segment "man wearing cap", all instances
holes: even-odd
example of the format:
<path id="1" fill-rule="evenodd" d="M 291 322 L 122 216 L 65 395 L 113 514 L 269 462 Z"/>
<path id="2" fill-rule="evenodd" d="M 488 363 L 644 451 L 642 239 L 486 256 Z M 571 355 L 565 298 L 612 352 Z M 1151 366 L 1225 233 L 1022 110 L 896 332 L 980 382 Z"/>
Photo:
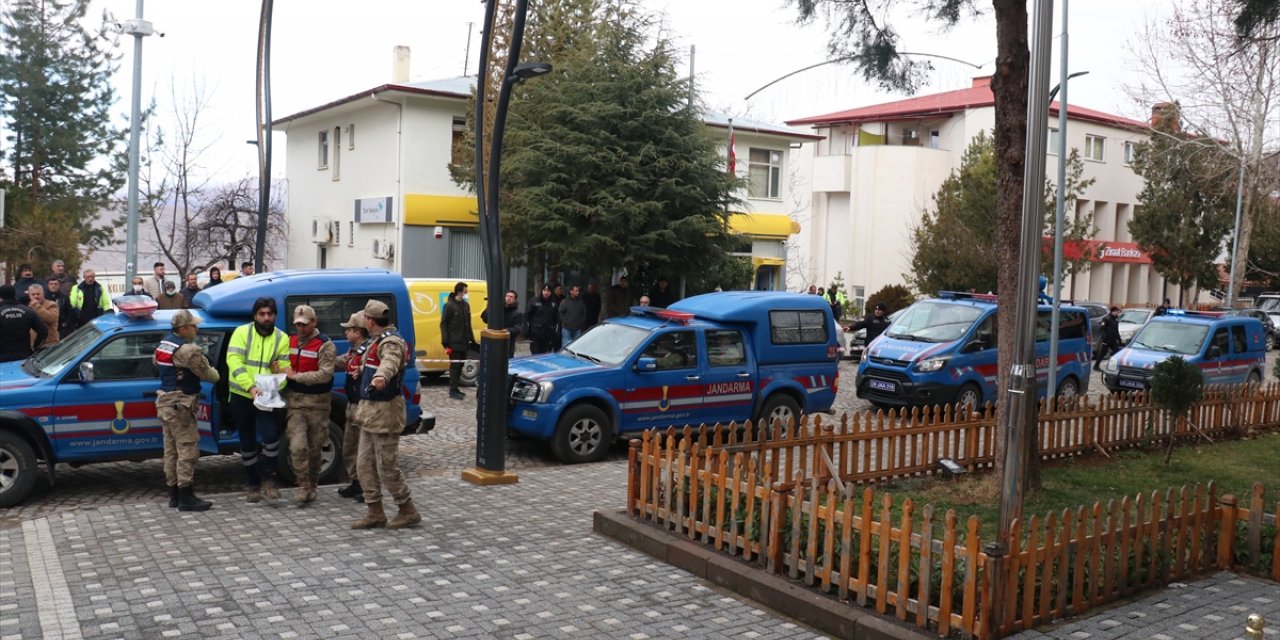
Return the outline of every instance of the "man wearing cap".
<path id="1" fill-rule="evenodd" d="M 1119 321 L 1120 309 L 1116 306 L 1112 306 L 1108 315 L 1104 316 L 1101 322 L 1101 338 L 1098 351 L 1094 355 L 1093 371 L 1101 371 L 1101 363 L 1107 359 L 1109 353 L 1113 354 L 1119 351 L 1123 347 L 1119 329 Z"/>
<path id="2" fill-rule="evenodd" d="M 163 465 L 170 496 L 168 505 L 183 511 L 204 511 L 211 507 L 213 503 L 196 497 L 192 486 L 195 462 L 199 456 L 199 435 L 196 419 L 198 409 L 201 381 L 217 382 L 221 376 L 210 364 L 201 348 L 194 342 L 201 319 L 187 310 L 179 310 L 173 315 L 171 322 L 172 332 L 157 345 L 154 358 L 161 382 L 156 401 L 157 413 L 162 425 L 163 441 Z"/>
<path id="3" fill-rule="evenodd" d="M 1166 314 L 1171 307 L 1171 300 L 1168 298 L 1164 298 L 1162 304 L 1157 307 L 1156 308 L 1153 315 L 1156 316 L 1161 316 Z"/>
<path id="4" fill-rule="evenodd" d="M 394 326 L 388 305 L 376 300 L 369 300 L 364 309 L 366 327 L 372 337 L 370 345 L 363 358 L 360 386 L 361 396 L 358 415 L 362 431 L 359 444 L 358 471 L 367 509 L 366 517 L 351 524 L 353 529 L 367 529 L 385 526 L 394 529 L 416 525 L 422 521 L 412 502 L 409 488 L 405 483 L 398 465 L 398 449 L 399 437 L 405 426 L 405 401 L 401 388 L 404 367 L 409 366 L 410 349 Z M 397 515 L 388 522 L 382 503 L 382 488 L 384 484 L 399 508 Z"/>
<path id="5" fill-rule="evenodd" d="M 872 314 L 867 316 L 861 321 L 852 324 L 844 328 L 844 332 L 852 332 L 862 329 L 866 330 L 864 345 L 870 345 L 872 341 L 879 337 L 885 330 L 889 326 L 890 322 L 885 315 L 887 310 L 885 303 L 876 303 Z"/>
<path id="6" fill-rule="evenodd" d="M 351 484 L 338 490 L 340 497 L 351 498 L 363 503 L 363 490 L 359 480 L 358 469 L 358 457 L 361 431 L 357 415 L 360 398 L 360 383 L 364 354 L 367 348 L 369 335 L 363 311 L 357 311 L 351 315 L 349 321 L 341 325 L 350 346 L 347 352 L 338 357 L 336 366 L 345 370 L 344 390 L 347 400 L 342 452 L 345 468 Z"/>
<path id="7" fill-rule="evenodd" d="M 298 332 L 290 338 L 290 370 L 286 375 L 289 383 L 283 394 L 288 406 L 286 433 L 289 439 L 289 451 L 298 489 L 294 502 L 300 507 L 315 500 L 318 477 L 322 461 L 321 451 L 327 435 L 330 415 L 330 394 L 337 359 L 336 348 L 330 339 L 317 331 L 316 313 L 310 305 L 300 305 L 295 308 L 293 323 Z"/>
<path id="8" fill-rule="evenodd" d="M 276 482 L 280 432 L 279 420 L 275 412 L 258 408 L 253 401 L 259 393 L 255 376 L 288 371 L 290 364 L 288 335 L 276 327 L 277 307 L 275 298 L 259 297 L 252 307 L 253 321 L 234 329 L 230 340 L 226 359 L 229 378 L 230 410 L 239 432 L 242 464 L 245 468 L 248 484 L 246 502 L 259 503 L 263 495 L 272 500 L 280 497 Z M 281 389 L 288 383 L 282 380 Z"/>

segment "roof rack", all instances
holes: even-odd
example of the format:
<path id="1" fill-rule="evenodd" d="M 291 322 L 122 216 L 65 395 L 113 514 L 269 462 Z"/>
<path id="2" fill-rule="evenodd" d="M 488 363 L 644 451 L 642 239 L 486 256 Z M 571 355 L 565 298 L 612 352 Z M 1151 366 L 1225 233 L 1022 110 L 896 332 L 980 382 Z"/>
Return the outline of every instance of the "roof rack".
<path id="1" fill-rule="evenodd" d="M 687 325 L 696 317 L 693 313 L 649 306 L 632 306 L 630 315 L 656 318 L 664 321 Z"/>
<path id="2" fill-rule="evenodd" d="M 990 302 L 997 302 L 999 297 L 995 294 L 988 294 L 972 292 L 944 291 L 938 291 L 935 297 L 946 299 L 969 299 Z"/>

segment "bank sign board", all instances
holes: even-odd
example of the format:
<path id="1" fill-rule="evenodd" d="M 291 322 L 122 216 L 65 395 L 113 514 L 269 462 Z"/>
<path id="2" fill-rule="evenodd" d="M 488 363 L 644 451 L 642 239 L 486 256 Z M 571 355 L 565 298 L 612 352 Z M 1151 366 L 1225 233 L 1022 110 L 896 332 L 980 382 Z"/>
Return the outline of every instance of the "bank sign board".
<path id="1" fill-rule="evenodd" d="M 372 223 L 389 223 L 393 221 L 392 196 L 383 198 L 371 198 L 355 199 L 355 205 L 354 218 L 356 222 L 361 224 Z"/>
<path id="2" fill-rule="evenodd" d="M 1088 240 L 1082 241 L 1064 241 L 1063 252 L 1064 259 L 1075 260 L 1085 259 L 1091 262 L 1100 263 L 1116 263 L 1151 264 L 1152 260 L 1149 253 L 1139 248 L 1136 243 L 1128 242 Z M 1044 245 L 1046 252 L 1052 252 L 1053 240 L 1049 237 L 1043 237 Z"/>

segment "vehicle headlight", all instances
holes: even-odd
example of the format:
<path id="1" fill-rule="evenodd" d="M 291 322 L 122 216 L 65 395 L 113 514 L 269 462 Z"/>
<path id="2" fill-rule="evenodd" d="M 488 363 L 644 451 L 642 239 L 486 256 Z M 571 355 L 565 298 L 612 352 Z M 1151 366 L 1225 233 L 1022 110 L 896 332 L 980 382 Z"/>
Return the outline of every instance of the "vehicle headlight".
<path id="1" fill-rule="evenodd" d="M 1118 373 L 1118 365 L 1113 358 L 1109 358 L 1102 363 L 1101 368 L 1104 373 L 1114 375 Z"/>
<path id="2" fill-rule="evenodd" d="M 549 398 L 553 389 L 553 383 L 548 381 L 536 382 L 517 378 L 512 385 L 511 399 L 519 402 L 534 403 Z"/>
<path id="3" fill-rule="evenodd" d="M 866 362 L 868 359 L 869 349 L 864 348 L 860 353 L 859 362 L 860 364 Z"/>
<path id="4" fill-rule="evenodd" d="M 944 358 L 934 358 L 921 361 L 915 364 L 917 371 L 928 373 L 937 371 L 943 368 L 949 358 L 942 357 Z"/>

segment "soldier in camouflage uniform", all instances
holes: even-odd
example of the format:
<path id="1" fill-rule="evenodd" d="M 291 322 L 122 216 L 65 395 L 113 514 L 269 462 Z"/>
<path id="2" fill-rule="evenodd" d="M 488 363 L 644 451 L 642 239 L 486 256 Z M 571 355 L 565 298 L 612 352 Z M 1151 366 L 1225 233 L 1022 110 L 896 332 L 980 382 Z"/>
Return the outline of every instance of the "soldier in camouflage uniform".
<path id="1" fill-rule="evenodd" d="M 394 529 L 413 526 L 422 521 L 414 506 L 398 465 L 398 441 L 406 422 L 405 401 L 400 389 L 404 367 L 409 366 L 409 348 L 392 323 L 388 305 L 376 300 L 369 300 L 364 309 L 366 326 L 372 338 L 363 360 L 358 417 L 361 427 L 358 461 L 359 479 L 364 491 L 367 515 L 352 524 L 352 529 L 367 529 L 385 526 Z M 388 522 L 382 503 L 382 488 L 384 484 L 399 508 L 397 515 Z"/>
<path id="2" fill-rule="evenodd" d="M 161 382 L 156 401 L 157 412 L 162 424 L 163 440 L 163 465 L 170 496 L 169 506 L 184 511 L 201 511 L 209 509 L 213 504 L 195 496 L 192 485 L 195 463 L 200 454 L 197 418 L 201 381 L 217 382 L 221 376 L 211 366 L 200 347 L 194 343 L 200 318 L 185 310 L 179 310 L 171 319 L 172 332 L 161 341 L 155 352 L 154 358 Z"/>
<path id="3" fill-rule="evenodd" d="M 360 395 L 360 381 L 363 365 L 363 355 L 366 349 L 369 335 L 363 311 L 357 311 L 351 315 L 349 321 L 343 324 L 345 335 L 349 343 L 349 350 L 338 358 L 337 366 L 346 372 L 344 387 L 347 403 L 342 453 L 347 474 L 351 481 L 349 485 L 337 491 L 341 497 L 354 499 L 358 502 L 363 502 L 363 491 L 359 479 L 357 464 L 361 430 L 357 417 Z"/>
<path id="4" fill-rule="evenodd" d="M 294 323 L 298 333 L 290 337 L 290 369 L 286 375 L 289 382 L 282 394 L 288 406 L 286 432 L 289 438 L 289 450 L 298 488 L 294 501 L 297 506 L 302 507 L 315 500 L 318 478 L 322 463 L 322 448 L 327 438 L 330 419 L 330 396 L 337 358 L 335 345 L 328 337 L 318 332 L 316 314 L 310 305 L 300 305 L 295 308 Z"/>

